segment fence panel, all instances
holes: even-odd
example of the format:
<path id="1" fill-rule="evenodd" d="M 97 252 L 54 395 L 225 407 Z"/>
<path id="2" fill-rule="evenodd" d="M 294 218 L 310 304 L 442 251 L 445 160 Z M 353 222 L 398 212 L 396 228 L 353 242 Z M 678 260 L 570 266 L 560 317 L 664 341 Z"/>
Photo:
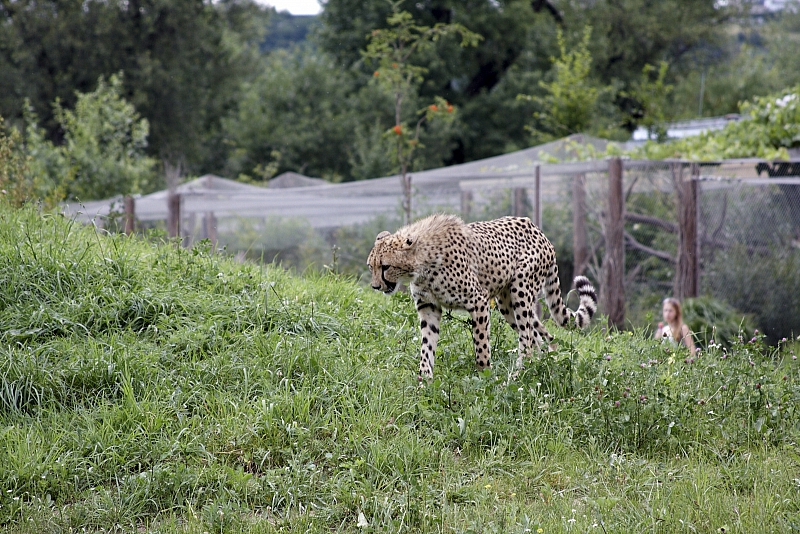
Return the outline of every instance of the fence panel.
<path id="1" fill-rule="evenodd" d="M 701 178 L 700 229 L 702 273 L 701 278 L 701 292 L 723 301 L 740 311 L 750 314 L 773 343 L 782 338 L 800 334 L 800 179 L 794 178 L 751 180 L 738 180 L 727 177 L 708 176 Z"/>
<path id="2" fill-rule="evenodd" d="M 535 217 L 537 172 L 540 176 L 541 228 L 556 248 L 563 290 L 568 290 L 575 275 L 588 275 L 606 302 L 624 295 L 624 315 L 613 318 L 617 326 L 654 324 L 663 297 L 711 296 L 753 316 L 772 338 L 800 334 L 800 179 L 794 177 L 759 178 L 760 171 L 786 167 L 766 162 L 732 161 L 700 165 L 688 162 L 623 160 L 622 266 L 608 278 L 609 192 L 609 161 L 545 164 L 527 160 L 504 166 L 473 167 L 464 175 L 451 168 L 417 174 L 413 182 L 415 219 L 436 211 L 460 214 L 467 222 L 514 214 Z M 180 186 L 180 220 L 165 225 L 168 192 L 159 192 L 136 200 L 135 211 L 139 228 L 154 224 L 180 235 L 188 246 L 205 237 L 239 256 L 270 261 L 277 259 L 302 271 L 310 265 L 365 275 L 365 259 L 378 231 L 396 229 L 402 222 L 401 191 L 396 177 L 355 183 L 307 185 L 283 189 L 258 188 L 215 177 L 205 177 Z M 108 201 L 73 208 L 73 213 L 100 214 L 107 229 L 116 227 Z M 573 308 L 578 302 L 573 294 L 569 303 Z"/>

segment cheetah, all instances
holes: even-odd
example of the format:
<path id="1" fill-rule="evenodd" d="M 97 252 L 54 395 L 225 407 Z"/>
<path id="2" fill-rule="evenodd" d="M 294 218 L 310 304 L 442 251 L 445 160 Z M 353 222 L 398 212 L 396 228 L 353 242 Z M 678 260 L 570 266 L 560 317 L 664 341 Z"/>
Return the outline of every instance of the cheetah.
<path id="1" fill-rule="evenodd" d="M 521 368 L 524 357 L 531 357 L 532 341 L 540 349 L 554 340 L 536 314 L 535 304 L 540 291 L 544 287 L 547 305 L 555 322 L 565 327 L 573 317 L 578 327 L 583 328 L 588 325 L 597 308 L 597 296 L 594 288 L 587 278 L 579 276 L 573 280 L 580 299 L 579 307 L 575 312 L 566 307 L 561 296 L 554 248 L 548 239 L 528 218 L 510 217 L 466 224 L 457 216 L 436 214 L 403 227 L 393 234 L 387 231 L 379 233 L 368 258 L 372 288 L 389 294 L 396 290 L 399 282 L 407 283 L 418 313 L 421 333 L 420 378 L 432 379 L 442 308 L 467 310 L 471 317 L 477 369 L 490 367 L 489 321 L 490 299 L 494 299 L 500 312 L 520 337 L 516 368 Z"/>

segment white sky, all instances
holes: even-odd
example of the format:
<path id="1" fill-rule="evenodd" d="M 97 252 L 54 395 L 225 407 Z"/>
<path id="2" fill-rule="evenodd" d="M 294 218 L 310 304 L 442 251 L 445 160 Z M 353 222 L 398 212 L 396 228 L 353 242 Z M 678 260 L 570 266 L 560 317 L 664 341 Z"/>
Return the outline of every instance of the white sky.
<path id="1" fill-rule="evenodd" d="M 279 11 L 288 11 L 294 15 L 313 15 L 317 14 L 321 11 L 321 7 L 317 0 L 260 0 L 261 3 L 275 7 Z"/>

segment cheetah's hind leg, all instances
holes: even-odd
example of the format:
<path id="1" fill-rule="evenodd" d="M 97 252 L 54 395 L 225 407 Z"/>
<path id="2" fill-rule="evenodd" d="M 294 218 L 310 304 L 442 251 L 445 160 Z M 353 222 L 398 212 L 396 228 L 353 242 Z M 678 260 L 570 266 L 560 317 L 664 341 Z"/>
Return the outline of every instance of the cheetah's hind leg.
<path id="1" fill-rule="evenodd" d="M 523 366 L 525 359 L 533 358 L 532 347 L 534 343 L 540 351 L 544 340 L 549 338 L 543 338 L 541 332 L 549 336 L 536 315 L 535 310 L 530 297 L 535 294 L 526 283 L 519 281 L 518 287 L 505 289 L 497 297 L 498 307 L 505 319 L 519 335 L 518 355 L 515 364 L 515 376 Z"/>

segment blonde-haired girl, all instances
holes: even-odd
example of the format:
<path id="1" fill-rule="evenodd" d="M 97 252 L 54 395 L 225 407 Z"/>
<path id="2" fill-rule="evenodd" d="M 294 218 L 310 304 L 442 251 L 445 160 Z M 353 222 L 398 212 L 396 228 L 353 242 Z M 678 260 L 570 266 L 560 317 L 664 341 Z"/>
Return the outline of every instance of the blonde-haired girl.
<path id="1" fill-rule="evenodd" d="M 671 343 L 677 346 L 682 343 L 688 348 L 692 356 L 695 356 L 696 350 L 693 340 L 692 333 L 688 326 L 683 322 L 680 302 L 674 298 L 667 298 L 663 300 L 662 311 L 664 322 L 659 322 L 655 337 Z"/>

